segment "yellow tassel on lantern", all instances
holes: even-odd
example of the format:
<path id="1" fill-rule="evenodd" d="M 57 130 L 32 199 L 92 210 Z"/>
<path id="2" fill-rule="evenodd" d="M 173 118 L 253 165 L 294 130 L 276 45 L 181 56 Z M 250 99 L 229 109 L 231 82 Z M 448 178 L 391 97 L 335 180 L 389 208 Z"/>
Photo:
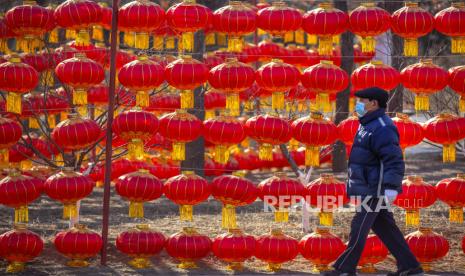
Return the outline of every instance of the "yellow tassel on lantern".
<path id="1" fill-rule="evenodd" d="M 460 97 L 459 106 L 459 111 L 461 112 L 465 112 L 465 99 L 464 97 Z"/>
<path id="2" fill-rule="evenodd" d="M 66 28 L 65 35 L 66 40 L 74 40 L 76 37 L 76 32 L 75 30 L 67 29 Z"/>
<path id="3" fill-rule="evenodd" d="M 73 93 L 73 104 L 76 105 L 86 105 L 87 103 L 87 91 L 83 89 L 76 89 Z"/>
<path id="4" fill-rule="evenodd" d="M 330 212 L 321 211 L 319 214 L 319 219 L 320 225 L 327 226 L 333 226 L 333 214 L 334 213 Z"/>
<path id="5" fill-rule="evenodd" d="M 142 218 L 144 217 L 144 213 L 143 202 L 140 202 L 130 201 L 129 210 L 129 217 L 132 218 Z"/>
<path id="6" fill-rule="evenodd" d="M 70 219 L 75 218 L 78 216 L 78 212 L 77 208 L 76 203 L 73 203 L 69 204 L 65 204 L 63 210 L 63 219 Z"/>
<path id="7" fill-rule="evenodd" d="M 294 40 L 296 44 L 303 45 L 305 44 L 305 33 L 302 29 L 298 29 L 300 30 L 295 31 L 294 36 Z M 315 42 L 314 44 L 316 44 Z"/>
<path id="8" fill-rule="evenodd" d="M 34 129 L 38 129 L 40 128 L 39 123 L 37 119 L 38 118 L 29 118 L 29 128 Z"/>
<path id="9" fill-rule="evenodd" d="M 319 147 L 307 146 L 305 152 L 305 165 L 307 166 L 318 167 L 320 164 L 319 151 Z"/>
<path id="10" fill-rule="evenodd" d="M 153 47 L 152 47 L 153 49 L 158 51 L 163 50 L 164 43 L 163 38 L 163 36 L 160 36 L 156 35 L 154 36 L 153 37 Z"/>
<path id="11" fill-rule="evenodd" d="M 87 117 L 88 113 L 87 115 L 87 105 L 78 105 L 80 106 L 76 106 L 77 111 L 80 116 L 83 117 Z"/>
<path id="12" fill-rule="evenodd" d="M 75 42 L 76 44 L 76 46 L 89 46 L 90 44 L 90 36 L 88 31 L 84 29 L 81 29 L 77 34 Z"/>
<path id="13" fill-rule="evenodd" d="M 234 36 L 230 36 L 228 42 L 228 51 L 231 52 L 242 52 L 243 46 L 243 42 L 241 37 Z"/>
<path id="14" fill-rule="evenodd" d="M 332 36 L 320 36 L 319 39 L 318 51 L 319 55 L 326 56 L 327 56 L 331 55 L 332 51 L 333 40 Z"/>
<path id="15" fill-rule="evenodd" d="M 8 44 L 6 39 L 0 39 L 0 52 L 5 53 L 3 54 L 7 54 L 8 50 Z"/>
<path id="16" fill-rule="evenodd" d="M 226 269 L 230 271 L 242 271 L 244 268 L 243 263 L 239 262 L 230 262 L 227 267 Z"/>
<path id="17" fill-rule="evenodd" d="M 331 110 L 331 106 L 330 102 L 329 95 L 328 93 L 318 93 L 316 96 L 316 103 L 318 107 L 318 110 L 325 112 L 330 112 Z"/>
<path id="18" fill-rule="evenodd" d="M 420 222 L 420 211 L 418 210 L 407 210 L 405 220 L 406 218 L 405 225 L 408 226 L 419 226 Z"/>
<path id="19" fill-rule="evenodd" d="M 54 78 L 53 71 L 51 70 L 46 70 L 41 73 L 41 85 L 43 86 L 47 86 L 51 87 L 54 86 Z"/>
<path id="20" fill-rule="evenodd" d="M 276 210 L 274 213 L 275 218 L 275 222 L 280 223 L 284 223 L 288 222 L 289 218 L 289 211 L 287 210 Z"/>
<path id="21" fill-rule="evenodd" d="M 183 221 L 193 221 L 193 205 L 180 205 L 180 220 Z"/>
<path id="22" fill-rule="evenodd" d="M 268 271 L 273 272 L 278 272 L 281 268 L 281 264 L 275 263 L 268 263 L 267 268 Z"/>
<path id="23" fill-rule="evenodd" d="M 20 164 L 20 169 L 24 171 L 26 170 L 30 170 L 32 167 L 32 161 L 28 159 L 21 161 Z"/>
<path id="24" fill-rule="evenodd" d="M 451 207 L 449 211 L 449 221 L 455 223 L 463 223 L 463 207 Z"/>
<path id="25" fill-rule="evenodd" d="M 361 43 L 362 49 L 362 53 L 373 53 L 375 50 L 376 45 L 376 41 L 374 37 L 367 36 L 369 37 L 362 38 Z"/>
<path id="26" fill-rule="evenodd" d="M 182 51 L 185 52 L 193 52 L 194 48 L 194 33 L 192 32 L 183 32 L 182 35 L 181 40 L 182 38 Z"/>
<path id="27" fill-rule="evenodd" d="M 28 218 L 28 207 L 26 206 L 21 206 L 17 208 L 15 208 L 15 223 L 23 222 L 27 223 L 29 221 Z"/>
<path id="28" fill-rule="evenodd" d="M 97 41 L 99 42 L 103 42 L 104 40 L 103 27 L 98 25 L 94 25 L 96 26 L 93 26 L 92 34 L 92 38 Z"/>
<path id="29" fill-rule="evenodd" d="M 128 150 L 128 155 L 129 159 L 134 160 L 143 160 L 144 158 L 144 145 L 142 140 L 140 139 L 132 139 L 128 144 L 127 146 Z"/>
<path id="30" fill-rule="evenodd" d="M 205 120 L 211 119 L 215 117 L 215 110 L 213 109 L 207 109 L 209 110 L 205 110 Z"/>
<path id="31" fill-rule="evenodd" d="M 194 106 L 194 92 L 191 90 L 181 90 L 180 93 L 181 107 L 182 109 L 186 109 L 193 108 Z"/>
<path id="32" fill-rule="evenodd" d="M 443 146 L 443 163 L 452 163 L 456 161 L 456 151 L 455 144 L 446 144 L 444 145 Z"/>
<path id="33" fill-rule="evenodd" d="M 134 47 L 135 45 L 135 33 L 133 32 L 125 32 L 124 35 L 123 39 L 125 44 L 129 47 Z"/>
<path id="34" fill-rule="evenodd" d="M 222 228 L 225 229 L 233 229 L 237 228 L 236 215 L 235 210 L 235 206 L 227 204 L 223 206 L 222 211 Z"/>
<path id="35" fill-rule="evenodd" d="M 9 150 L 7 149 L 1 149 L 0 152 L 0 169 L 5 168 L 7 168 L 9 164 Z"/>
<path id="36" fill-rule="evenodd" d="M 324 264 L 315 264 L 312 269 L 312 272 L 315 273 L 320 274 L 322 272 L 329 271 L 331 270 L 328 265 Z"/>
<path id="37" fill-rule="evenodd" d="M 54 156 L 55 158 L 55 163 L 60 166 L 61 165 L 65 164 L 64 163 L 64 162 L 62 154 L 58 154 Z"/>
<path id="38" fill-rule="evenodd" d="M 318 37 L 315 35 L 308 34 L 307 37 L 307 44 L 310 45 L 316 45 L 318 42 Z"/>
<path id="39" fill-rule="evenodd" d="M 421 95 L 416 95 L 415 100 L 415 110 L 418 111 L 426 111 L 430 109 L 429 101 L 429 97 L 428 95 L 420 94 Z"/>
<path id="40" fill-rule="evenodd" d="M 273 156 L 272 152 L 273 148 L 273 145 L 266 143 L 264 143 L 259 146 L 259 158 L 260 160 L 269 161 L 273 161 Z"/>
<path id="41" fill-rule="evenodd" d="M 89 266 L 89 262 L 85 260 L 79 259 L 75 259 L 68 261 L 66 264 L 67 266 L 72 267 L 78 268 L 81 267 L 85 267 Z"/>
<path id="42" fill-rule="evenodd" d="M 232 94 L 227 94 L 226 99 L 226 109 L 230 110 L 229 111 L 230 116 L 239 116 L 240 114 L 240 101 L 239 94 L 235 93 L 230 93 Z"/>
<path id="43" fill-rule="evenodd" d="M 25 263 L 21 262 L 18 262 L 14 261 L 10 263 L 9 264 L 6 269 L 6 272 L 9 273 L 18 273 L 25 270 Z"/>
<path id="44" fill-rule="evenodd" d="M 47 117 L 47 121 L 49 128 L 55 128 L 56 124 L 56 120 L 55 115 L 48 115 Z"/>
<path id="45" fill-rule="evenodd" d="M 230 154 L 229 149 L 226 145 L 216 145 L 215 147 L 215 151 L 214 160 L 220 164 L 227 164 L 229 157 Z"/>
<path id="46" fill-rule="evenodd" d="M 59 30 L 60 29 L 56 28 L 54 29 L 50 32 L 49 33 L 48 42 L 50 43 L 54 43 L 54 44 L 59 42 Z"/>
<path id="47" fill-rule="evenodd" d="M 418 40 L 415 38 L 412 39 L 408 38 L 404 40 L 404 55 L 407 56 L 411 57 L 418 56 Z"/>
<path id="48" fill-rule="evenodd" d="M 254 107 L 254 103 L 253 100 L 247 100 L 246 102 L 245 100 L 244 106 L 244 110 L 245 112 L 249 112 L 253 111 Z"/>
<path id="49" fill-rule="evenodd" d="M 292 150 L 296 150 L 298 149 L 300 145 L 299 141 L 295 140 L 297 139 L 292 138 L 289 142 L 289 148 Z"/>
<path id="50" fill-rule="evenodd" d="M 451 53 L 456 54 L 461 54 L 465 53 L 465 37 L 451 37 Z"/>
<path id="51" fill-rule="evenodd" d="M 209 32 L 211 33 L 206 34 L 205 39 L 205 45 L 208 46 L 212 46 L 216 44 L 215 35 L 215 33 L 213 32 Z"/>
<path id="52" fill-rule="evenodd" d="M 334 36 L 333 35 L 332 40 L 333 44 L 339 45 L 340 43 L 340 36 L 338 35 Z"/>
<path id="53" fill-rule="evenodd" d="M 258 36 L 262 36 L 267 34 L 267 32 L 260 28 L 257 29 L 257 34 Z"/>
<path id="54" fill-rule="evenodd" d="M 185 160 L 185 143 L 181 142 L 174 142 L 173 144 L 173 148 L 171 156 L 173 161 L 181 161 Z"/>
<path id="55" fill-rule="evenodd" d="M 284 93 L 282 92 L 273 92 L 272 95 L 272 109 L 274 109 L 283 110 L 285 106 L 284 101 Z"/>
<path id="56" fill-rule="evenodd" d="M 149 102 L 150 98 L 149 93 L 148 91 L 137 91 L 136 96 L 136 105 L 140 107 L 147 107 L 149 106 Z"/>
<path id="57" fill-rule="evenodd" d="M 6 111 L 9 112 L 19 114 L 21 114 L 22 109 L 21 100 L 21 95 L 22 94 L 9 92 L 7 96 L 7 102 Z"/>
<path id="58" fill-rule="evenodd" d="M 178 268 L 184 269 L 188 270 L 186 269 L 194 269 L 198 268 L 198 267 L 195 262 L 186 260 L 182 260 L 180 264 L 179 263 Z"/>
<path id="59" fill-rule="evenodd" d="M 139 269 L 144 269 L 149 268 L 153 265 L 152 264 L 149 259 L 140 257 L 137 257 L 128 262 L 129 265 L 134 268 Z"/>
<path id="60" fill-rule="evenodd" d="M 247 137 L 241 142 L 241 146 L 244 148 L 248 148 L 250 145 L 250 141 Z"/>
<path id="61" fill-rule="evenodd" d="M 149 34 L 145 32 L 136 32 L 135 35 L 135 48 L 140 49 L 149 49 Z"/>
<path id="62" fill-rule="evenodd" d="M 355 100 L 354 98 L 350 98 L 349 101 L 349 112 L 353 112 L 355 108 Z"/>
<path id="63" fill-rule="evenodd" d="M 167 37 L 165 43 L 166 43 L 165 47 L 167 50 L 171 50 L 175 48 L 175 38 L 173 37 Z"/>
<path id="64" fill-rule="evenodd" d="M 290 31 L 292 32 L 286 32 L 284 35 L 284 43 L 290 43 L 295 42 L 295 39 L 294 32 Z"/>
<path id="65" fill-rule="evenodd" d="M 218 46 L 222 47 L 226 46 L 227 42 L 226 35 L 223 33 L 217 33 L 217 42 Z"/>

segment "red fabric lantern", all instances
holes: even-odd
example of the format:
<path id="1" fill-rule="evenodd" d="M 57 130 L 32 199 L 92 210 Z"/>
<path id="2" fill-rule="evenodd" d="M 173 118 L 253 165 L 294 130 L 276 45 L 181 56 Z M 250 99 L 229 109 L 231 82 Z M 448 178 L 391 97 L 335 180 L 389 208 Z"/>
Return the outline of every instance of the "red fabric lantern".
<path id="1" fill-rule="evenodd" d="M 292 237 L 289 236 L 283 233 L 282 229 L 272 229 L 270 234 L 262 235 L 256 239 L 255 256 L 262 261 L 268 263 L 268 269 L 275 272 L 279 271 L 283 263 L 291 261 L 297 256 L 299 252 L 298 247 L 298 241 Z"/>
<path id="2" fill-rule="evenodd" d="M 315 232 L 309 234 L 305 236 L 300 240 L 299 245 L 299 250 L 303 257 L 313 263 L 314 267 L 312 272 L 318 273 L 330 270 L 328 266 L 331 263 L 336 260 L 339 255 L 344 251 L 346 247 L 342 240 L 338 237 L 330 232 L 330 228 L 321 227 L 317 227 Z"/>
<path id="3" fill-rule="evenodd" d="M 206 141 L 215 144 L 215 155 L 214 157 L 215 161 L 221 164 L 226 164 L 229 159 L 229 147 L 240 143 L 244 140 L 245 136 L 245 132 L 244 128 L 243 123 L 232 117 L 226 116 L 221 116 L 215 119 L 211 119 L 204 122 L 204 130 L 203 134 Z"/>
<path id="4" fill-rule="evenodd" d="M 211 89 L 207 91 L 206 91 L 204 95 L 204 99 L 205 117 L 206 120 L 215 118 L 215 111 L 218 109 L 223 110 L 226 106 L 226 96 L 220 91 L 215 89 Z"/>
<path id="5" fill-rule="evenodd" d="M 162 92 L 154 95 L 150 97 L 149 106 L 149 107 L 145 109 L 148 111 L 155 112 L 155 114 L 162 114 L 166 113 L 173 112 L 176 110 L 181 108 L 181 99 L 179 95 L 171 92 Z"/>
<path id="6" fill-rule="evenodd" d="M 90 146 L 96 143 L 101 137 L 102 130 L 96 122 L 90 119 L 86 118 L 81 118 L 76 114 L 69 114 L 67 119 L 59 123 L 53 130 L 51 134 L 52 138 L 58 145 L 58 146 L 67 151 L 81 150 Z"/>
<path id="7" fill-rule="evenodd" d="M 64 168 L 63 170 L 49 177 L 44 184 L 44 192 L 51 198 L 64 204 L 63 215 L 63 219 L 74 218 L 78 216 L 78 212 L 76 203 L 90 194 L 93 190 L 95 184 L 89 177 L 73 171 L 73 168 Z"/>
<path id="8" fill-rule="evenodd" d="M 160 197 L 163 192 L 163 183 L 157 178 L 144 169 L 140 169 L 139 171 L 126 174 L 120 177 L 119 178 L 115 185 L 116 192 L 125 199 L 130 201 L 129 212 L 129 217 L 142 218 L 144 217 L 143 203 L 145 202 L 152 201 Z"/>
<path id="9" fill-rule="evenodd" d="M 272 6 L 261 9 L 257 12 L 257 26 L 261 29 L 265 31 L 274 36 L 283 36 L 289 32 L 293 32 L 297 30 L 301 27 L 302 23 L 302 13 L 297 9 L 288 6 L 282 1 L 276 1 L 272 3 Z"/>
<path id="10" fill-rule="evenodd" d="M 333 224 L 333 210 L 343 206 L 343 205 L 348 203 L 345 183 L 338 180 L 331 174 L 322 174 L 321 177 L 311 182 L 306 188 L 305 192 L 307 203 L 313 207 L 320 209 L 319 217 L 321 225 L 332 226 Z"/>
<path id="11" fill-rule="evenodd" d="M 186 269 L 197 268 L 195 261 L 199 260 L 205 257 L 209 254 L 211 249 L 212 243 L 209 237 L 205 235 L 200 234 L 192 227 L 184 227 L 183 230 L 170 236 L 166 241 L 165 248 L 168 254 L 181 262 L 178 266 L 179 268 Z"/>
<path id="12" fill-rule="evenodd" d="M 346 72 L 340 68 L 336 66 L 330 61 L 323 60 L 319 63 L 308 68 L 303 73 L 301 81 L 303 86 L 310 90 L 317 92 L 316 102 L 318 110 L 325 112 L 331 112 L 330 99 L 330 95 L 338 93 L 346 88 L 349 80 Z"/>
<path id="13" fill-rule="evenodd" d="M 418 123 L 411 120 L 408 115 L 399 113 L 393 119 L 393 121 L 396 126 L 399 133 L 399 143 L 402 149 L 404 150 L 408 147 L 414 146 L 422 142 L 424 135 L 424 131 L 422 125 Z"/>
<path id="14" fill-rule="evenodd" d="M 415 110 L 419 111 L 422 110 L 429 110 L 429 95 L 444 89 L 448 83 L 448 73 L 440 67 L 432 63 L 432 59 L 425 59 L 417 63 L 408 66 L 401 71 L 401 80 L 404 87 L 416 94 L 415 101 Z"/>
<path id="15" fill-rule="evenodd" d="M 434 18 L 429 12 L 420 7 L 417 2 L 406 2 L 404 7 L 394 12 L 391 16 L 391 27 L 393 32 L 401 37 L 405 39 L 404 46 L 404 56 L 418 56 L 418 38 L 427 34 L 433 30 L 434 26 Z"/>
<path id="16" fill-rule="evenodd" d="M 93 231 L 88 229 L 85 225 L 79 224 L 75 224 L 74 227 L 68 230 L 57 233 L 54 239 L 54 243 L 56 250 L 71 260 L 67 262 L 67 265 L 71 267 L 85 267 L 89 265 L 87 259 L 94 257 L 100 252 L 102 245 L 102 239 L 100 235 Z"/>
<path id="17" fill-rule="evenodd" d="M 275 222 L 288 222 L 289 212 L 289 207 L 293 204 L 299 202 L 304 194 L 305 189 L 303 185 L 297 180 L 287 177 L 285 173 L 279 172 L 273 176 L 260 182 L 258 186 L 258 195 L 265 204 L 275 207 Z"/>
<path id="18" fill-rule="evenodd" d="M 318 113 L 313 113 L 309 116 L 298 119 L 293 122 L 291 127 L 292 129 L 293 138 L 306 145 L 306 155 L 305 162 L 307 166 L 319 166 L 319 152 L 321 146 L 332 144 L 337 138 L 337 127 L 330 121 L 324 118 L 322 114 Z"/>
<path id="19" fill-rule="evenodd" d="M 39 256 L 43 249 L 44 243 L 39 235 L 26 229 L 26 224 L 15 224 L 14 229 L 0 235 L 0 256 L 10 262 L 6 269 L 6 273 L 17 273 L 23 271 L 25 268 L 25 263 Z"/>
<path id="20" fill-rule="evenodd" d="M 453 54 L 458 53 L 465 54 L 465 26 L 463 22 L 465 22 L 465 4 L 461 2 L 453 2 L 450 7 L 442 10 L 437 13 L 434 18 L 435 20 L 435 26 L 436 30 L 442 33 L 451 37 L 451 51 Z"/>
<path id="21" fill-rule="evenodd" d="M 8 156 L 8 149 L 19 141 L 21 137 L 22 133 L 22 129 L 18 122 L 8 118 L 0 116 L 0 166 L 4 166 L 7 165 L 9 159 Z"/>
<path id="22" fill-rule="evenodd" d="M 387 31 L 390 27 L 390 14 L 386 11 L 376 6 L 376 3 L 372 2 L 367 3 L 363 3 L 358 7 L 349 13 L 349 17 L 350 29 L 353 33 L 362 37 L 361 46 L 362 44 L 362 53 L 371 53 L 375 51 L 375 47 L 376 43 L 375 37 Z"/>
<path id="23" fill-rule="evenodd" d="M 457 67 L 450 68 L 448 72 L 449 74 L 449 78 L 448 83 L 450 88 L 454 90 L 460 96 L 459 109 L 460 112 L 465 112 L 465 66 L 455 66 Z"/>
<path id="24" fill-rule="evenodd" d="M 354 141 L 354 139 L 360 125 L 359 118 L 355 115 L 353 115 L 348 118 L 342 121 L 337 125 L 338 139 L 348 146 L 351 147 Z"/>
<path id="25" fill-rule="evenodd" d="M 319 45 L 318 52 L 322 55 L 330 55 L 332 51 L 333 37 L 341 34 L 348 28 L 348 15 L 340 10 L 332 7 L 331 3 L 320 3 L 318 8 L 309 11 L 303 16 L 302 29 L 310 35 L 317 35 L 319 38 Z"/>
<path id="26" fill-rule="evenodd" d="M 148 224 L 139 224 L 127 231 L 121 232 L 116 239 L 116 246 L 119 251 L 133 258 L 129 263 L 133 267 L 139 269 L 147 268 L 151 267 L 150 258 L 160 253 L 164 247 L 166 239 L 164 235 L 151 229 Z"/>
<path id="27" fill-rule="evenodd" d="M 369 63 L 365 65 L 361 66 L 354 70 L 351 76 L 351 83 L 354 90 L 360 90 L 372 87 L 378 87 L 388 91 L 393 89 L 397 87 L 400 81 L 400 76 L 399 72 L 392 67 L 384 64 L 380 61 L 374 60 Z"/>
<path id="28" fill-rule="evenodd" d="M 453 178 L 447 178 L 439 181 L 435 187 L 436 189 L 436 194 L 439 199 L 450 206 L 449 215 L 449 221 L 457 223 L 463 223 L 463 208 L 465 205 L 465 197 L 463 196 L 462 189 L 465 189 L 465 174 L 457 174 L 457 177 Z"/>
<path id="29" fill-rule="evenodd" d="M 358 264 L 362 268 L 359 270 L 363 273 L 377 273 L 376 269 L 373 265 L 385 260 L 389 254 L 388 250 L 381 240 L 374 234 L 368 236 L 366 241 L 365 246 Z"/>
<path id="30" fill-rule="evenodd" d="M 228 270 L 239 271 L 243 269 L 243 262 L 250 258 L 254 255 L 256 242 L 255 237 L 242 232 L 240 229 L 229 229 L 229 232 L 222 234 L 218 236 L 213 240 L 212 249 L 213 253 L 220 260 L 228 263 Z"/>
<path id="31" fill-rule="evenodd" d="M 423 181 L 423 178 L 419 176 L 408 176 L 406 180 L 403 181 L 402 186 L 402 193 L 398 195 L 393 203 L 398 206 L 406 210 L 406 226 L 418 226 L 420 223 L 420 208 L 426 208 L 434 204 L 437 198 L 434 187 L 431 185 Z"/>
<path id="32" fill-rule="evenodd" d="M 259 156 L 260 160 L 264 160 L 273 161 L 272 150 L 275 145 L 287 143 L 291 138 L 291 127 L 287 121 L 276 116 L 268 115 L 258 115 L 247 120 L 245 125 L 246 133 L 249 137 L 255 140 L 260 143 L 259 150 Z"/>
<path id="33" fill-rule="evenodd" d="M 223 203 L 222 216 L 222 228 L 229 229 L 237 228 L 236 220 L 235 207 L 248 205 L 254 202 L 258 195 L 258 190 L 254 184 L 249 180 L 238 175 L 224 175 L 215 178 L 211 183 L 212 193 L 213 197 Z"/>
<path id="34" fill-rule="evenodd" d="M 433 142 L 438 143 L 443 145 L 443 162 L 455 162 L 455 153 L 456 151 L 455 146 L 456 142 L 460 140 L 465 138 L 465 118 L 457 117 L 455 115 L 443 113 L 432 118 L 423 124 L 424 129 L 425 133 L 425 138 Z"/>
<path id="35" fill-rule="evenodd" d="M 432 263 L 441 259 L 446 256 L 449 250 L 449 243 L 446 238 L 439 234 L 435 232 L 430 228 L 424 227 L 420 227 L 418 231 L 413 232 L 405 236 L 405 239 L 411 250 L 421 264 L 424 271 L 430 271 Z"/>
<path id="36" fill-rule="evenodd" d="M 0 203 L 11 208 L 15 208 L 15 223 L 20 222 L 28 222 L 29 220 L 27 205 L 34 201 L 41 195 L 43 188 L 43 183 L 41 180 L 26 175 L 22 175 L 20 171 L 12 170 L 7 177 L 3 178 L 0 182 Z"/>
<path id="37" fill-rule="evenodd" d="M 211 193 L 211 186 L 205 179 L 197 175 L 192 171 L 185 171 L 180 175 L 172 177 L 167 180 L 164 185 L 164 193 L 166 197 L 180 206 L 180 220 L 193 221 L 193 206 L 207 200 Z"/>

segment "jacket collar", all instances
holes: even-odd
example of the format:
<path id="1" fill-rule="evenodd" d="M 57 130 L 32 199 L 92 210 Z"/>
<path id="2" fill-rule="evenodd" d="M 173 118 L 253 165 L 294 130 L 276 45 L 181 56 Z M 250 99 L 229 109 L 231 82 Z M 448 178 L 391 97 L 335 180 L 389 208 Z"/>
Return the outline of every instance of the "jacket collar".
<path id="1" fill-rule="evenodd" d="M 374 120 L 385 115 L 385 110 L 384 108 L 380 108 L 376 110 L 368 113 L 362 117 L 359 118 L 360 123 L 363 125 L 365 125 Z"/>

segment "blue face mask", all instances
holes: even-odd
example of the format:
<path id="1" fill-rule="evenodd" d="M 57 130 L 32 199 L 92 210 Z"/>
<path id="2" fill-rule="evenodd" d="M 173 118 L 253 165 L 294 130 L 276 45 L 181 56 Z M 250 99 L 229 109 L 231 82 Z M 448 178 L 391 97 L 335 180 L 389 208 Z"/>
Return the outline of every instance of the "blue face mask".
<path id="1" fill-rule="evenodd" d="M 359 117 L 363 117 L 367 112 L 365 108 L 365 103 L 359 101 L 356 103 L 355 110 L 355 111 Z"/>

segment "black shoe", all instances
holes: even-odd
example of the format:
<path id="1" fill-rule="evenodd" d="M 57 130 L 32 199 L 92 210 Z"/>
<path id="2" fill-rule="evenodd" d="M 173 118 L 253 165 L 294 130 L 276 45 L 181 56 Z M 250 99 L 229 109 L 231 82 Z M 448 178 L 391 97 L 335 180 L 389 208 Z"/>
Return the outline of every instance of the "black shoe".
<path id="1" fill-rule="evenodd" d="M 406 275 L 413 276 L 424 276 L 424 272 L 422 268 L 421 267 L 417 267 L 417 268 L 405 270 L 403 271 L 398 271 L 394 273 L 388 273 L 387 276 L 408 276 Z"/>
<path id="2" fill-rule="evenodd" d="M 328 271 L 321 274 L 319 275 L 328 276 L 356 276 L 356 273 L 340 272 L 342 271 L 335 270 L 331 270 L 333 271 Z"/>

